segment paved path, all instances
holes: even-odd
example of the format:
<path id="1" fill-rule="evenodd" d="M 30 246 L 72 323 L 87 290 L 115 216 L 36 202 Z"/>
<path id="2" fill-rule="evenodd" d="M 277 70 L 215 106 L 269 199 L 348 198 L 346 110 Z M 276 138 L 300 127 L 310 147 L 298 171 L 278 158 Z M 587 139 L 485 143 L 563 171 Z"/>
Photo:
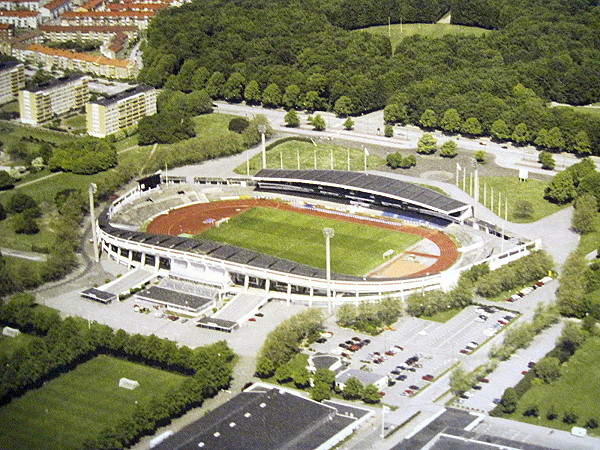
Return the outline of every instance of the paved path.
<path id="1" fill-rule="evenodd" d="M 40 261 L 42 262 L 47 260 L 47 255 L 41 253 L 26 251 L 16 250 L 3 247 L 0 247 L 0 252 L 3 256 L 7 256 L 25 259 L 36 261 Z"/>

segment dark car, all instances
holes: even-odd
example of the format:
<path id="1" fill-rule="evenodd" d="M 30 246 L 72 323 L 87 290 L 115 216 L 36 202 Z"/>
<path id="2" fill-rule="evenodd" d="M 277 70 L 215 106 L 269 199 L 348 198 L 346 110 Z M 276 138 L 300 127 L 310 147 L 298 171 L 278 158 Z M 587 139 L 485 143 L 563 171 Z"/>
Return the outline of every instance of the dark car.
<path id="1" fill-rule="evenodd" d="M 365 344 L 370 344 L 371 340 L 369 339 L 364 339 L 362 342 Z"/>
<path id="2" fill-rule="evenodd" d="M 406 380 L 407 376 L 408 375 L 402 374 L 398 376 L 397 375 L 396 380 L 401 381 L 402 381 Z"/>
<path id="3" fill-rule="evenodd" d="M 351 345 L 355 343 L 351 340 L 348 340 L 344 342 L 348 345 Z"/>
<path id="4" fill-rule="evenodd" d="M 409 389 L 411 389 L 415 391 L 420 389 L 420 387 L 416 385 L 411 385 L 410 384 Z"/>
<path id="5" fill-rule="evenodd" d="M 356 341 L 360 342 L 361 340 L 362 339 L 356 336 L 354 337 L 352 337 L 353 342 L 354 341 Z"/>
<path id="6" fill-rule="evenodd" d="M 478 385 L 474 385 L 473 388 L 475 390 L 481 390 L 482 388 L 482 386 Z"/>
<path id="7" fill-rule="evenodd" d="M 480 382 L 485 383 L 489 383 L 489 379 L 484 377 L 479 377 L 476 379 Z"/>
<path id="8" fill-rule="evenodd" d="M 339 347 L 346 349 L 348 348 L 347 344 L 343 343 L 341 343 L 340 342 Z"/>
<path id="9" fill-rule="evenodd" d="M 399 375 L 401 373 L 399 369 L 393 369 L 390 373 L 395 375 Z"/>
<path id="10" fill-rule="evenodd" d="M 536 363 L 532 361 L 528 363 L 528 368 L 530 368 L 530 369 L 535 367 Z"/>
<path id="11" fill-rule="evenodd" d="M 316 342 L 319 343 L 323 343 L 327 342 L 327 339 L 322 337 L 322 338 L 317 339 Z"/>
<path id="12" fill-rule="evenodd" d="M 259 312 L 254 315 L 257 317 L 264 317 L 264 314 Z"/>

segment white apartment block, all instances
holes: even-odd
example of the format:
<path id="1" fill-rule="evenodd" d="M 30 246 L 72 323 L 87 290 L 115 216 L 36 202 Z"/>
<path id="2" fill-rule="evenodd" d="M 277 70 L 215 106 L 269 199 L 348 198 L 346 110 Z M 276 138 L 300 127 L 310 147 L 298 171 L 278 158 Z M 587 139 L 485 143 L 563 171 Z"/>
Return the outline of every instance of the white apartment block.
<path id="1" fill-rule="evenodd" d="M 19 90 L 25 88 L 24 67 L 22 63 L 14 61 L 8 61 L 4 62 L 0 62 L 0 105 L 17 99 L 18 97 Z"/>
<path id="2" fill-rule="evenodd" d="M 75 75 L 51 81 L 45 84 L 22 90 L 19 93 L 19 104 L 21 119 L 23 123 L 33 125 L 50 120 L 69 111 L 81 108 L 85 105 L 89 98 L 88 82 L 90 78 L 82 75 Z"/>
<path id="3" fill-rule="evenodd" d="M 157 113 L 156 102 L 157 93 L 155 88 L 141 85 L 122 92 L 114 96 L 107 98 L 98 100 L 91 102 L 86 105 L 87 129 L 89 135 L 102 138 L 133 126 L 137 124 L 141 118 Z"/>
<path id="4" fill-rule="evenodd" d="M 0 10 L 0 23 L 12 25 L 17 28 L 29 28 L 34 29 L 38 26 L 41 21 L 41 16 L 38 11 L 22 10 L 9 11 L 5 10 Z"/>

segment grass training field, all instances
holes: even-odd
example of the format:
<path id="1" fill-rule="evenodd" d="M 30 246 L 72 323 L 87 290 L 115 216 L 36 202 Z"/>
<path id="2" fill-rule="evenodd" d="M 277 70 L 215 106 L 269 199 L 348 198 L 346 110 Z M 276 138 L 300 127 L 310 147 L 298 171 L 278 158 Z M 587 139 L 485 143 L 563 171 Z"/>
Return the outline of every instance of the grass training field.
<path id="1" fill-rule="evenodd" d="M 0 409 L 0 449 L 79 449 L 86 439 L 94 436 L 104 428 L 116 423 L 133 412 L 137 402 L 143 403 L 183 381 L 186 377 L 103 355 L 79 366 L 74 370 L 46 383 L 42 388 L 29 392 Z M 119 388 L 118 383 L 121 377 L 137 380 L 141 386 L 134 390 Z"/>
<path id="2" fill-rule="evenodd" d="M 600 368 L 600 337 L 594 336 L 588 339 L 567 362 L 563 364 L 560 378 L 552 383 L 531 387 L 519 401 L 517 411 L 508 417 L 512 419 L 558 429 L 570 430 L 572 426 L 583 427 L 591 417 L 600 423 L 600 379 L 598 375 Z M 578 417 L 576 424 L 567 424 L 563 422 L 563 413 L 567 410 L 573 411 Z M 531 405 L 537 405 L 540 412 L 540 418 L 523 416 L 523 411 Z M 548 420 L 546 416 L 548 411 L 552 406 L 559 416 L 553 420 Z M 594 430 L 588 430 L 588 433 L 598 436 L 600 432 L 598 428 Z"/>
<path id="3" fill-rule="evenodd" d="M 490 31 L 482 28 L 465 26 L 448 24 L 444 23 L 428 24 L 393 24 L 389 27 L 386 25 L 370 27 L 360 30 L 390 37 L 393 50 L 404 38 L 415 35 L 421 35 L 426 37 L 437 38 L 447 35 L 457 35 L 480 36 Z"/>
<path id="4" fill-rule="evenodd" d="M 364 171 L 364 150 L 319 143 L 313 144 L 309 142 L 297 141 L 286 141 L 266 152 L 266 164 L 269 169 L 326 169 Z M 262 167 L 262 154 L 257 154 L 249 160 L 248 164 L 244 163 L 233 170 L 240 175 L 255 175 Z M 383 165 L 385 161 L 378 156 L 371 154 L 367 157 L 367 169 L 374 169 Z"/>
<path id="5" fill-rule="evenodd" d="M 556 205 L 544 199 L 544 190 L 548 183 L 543 181 L 532 179 L 522 182 L 516 177 L 487 177 L 480 177 L 480 202 L 484 205 L 484 185 L 486 185 L 485 192 L 486 195 L 485 206 L 491 209 L 491 196 L 493 188 L 494 200 L 494 213 L 498 214 L 498 194 L 501 193 L 503 198 L 501 215 L 503 219 L 505 213 L 504 206 L 504 199 L 508 198 L 508 220 L 512 222 L 521 223 L 530 223 L 541 219 L 557 212 L 567 206 L 564 205 Z M 533 211 L 529 217 L 525 218 L 519 217 L 515 214 L 517 205 L 519 200 L 526 201 L 531 204 Z M 470 177 L 466 178 L 465 190 L 468 194 L 470 183 Z M 459 187 L 463 188 L 462 178 L 459 182 Z"/>
<path id="6" fill-rule="evenodd" d="M 325 226 L 335 229 L 335 235 L 331 240 L 331 269 L 335 272 L 359 276 L 364 275 L 384 262 L 383 253 L 390 249 L 400 252 L 418 242 L 421 238 L 414 235 L 331 219 L 317 217 L 305 214 L 257 207 L 232 218 L 229 222 L 201 233 L 201 237 L 230 244 L 276 256 L 325 270 L 325 241 L 322 230 Z"/>

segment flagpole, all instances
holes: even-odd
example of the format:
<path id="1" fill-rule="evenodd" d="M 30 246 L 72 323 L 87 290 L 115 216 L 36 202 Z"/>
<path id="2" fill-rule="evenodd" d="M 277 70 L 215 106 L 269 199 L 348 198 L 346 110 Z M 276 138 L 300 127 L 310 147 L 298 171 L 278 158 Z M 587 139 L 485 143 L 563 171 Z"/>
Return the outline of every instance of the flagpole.
<path id="1" fill-rule="evenodd" d="M 347 152 L 347 170 L 349 171 L 351 170 L 350 165 L 350 150 L 348 147 Z"/>
<path id="2" fill-rule="evenodd" d="M 463 171 L 463 185 L 462 189 L 466 194 L 466 167 Z"/>
<path id="3" fill-rule="evenodd" d="M 283 160 L 282 151 L 280 151 L 280 169 L 283 170 Z"/>
<path id="4" fill-rule="evenodd" d="M 333 148 L 331 148 L 330 151 L 330 167 L 332 171 L 334 168 L 334 163 L 333 152 Z"/>
<path id="5" fill-rule="evenodd" d="M 297 149 L 297 167 L 299 171 L 300 169 L 300 151 L 301 150 Z"/>
<path id="6" fill-rule="evenodd" d="M 316 147 L 314 150 L 314 168 L 316 171 L 317 167 L 317 162 Z"/>

